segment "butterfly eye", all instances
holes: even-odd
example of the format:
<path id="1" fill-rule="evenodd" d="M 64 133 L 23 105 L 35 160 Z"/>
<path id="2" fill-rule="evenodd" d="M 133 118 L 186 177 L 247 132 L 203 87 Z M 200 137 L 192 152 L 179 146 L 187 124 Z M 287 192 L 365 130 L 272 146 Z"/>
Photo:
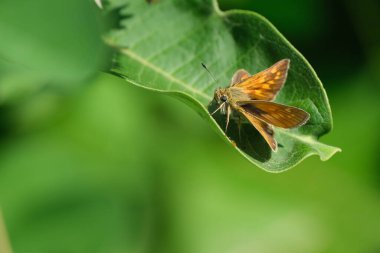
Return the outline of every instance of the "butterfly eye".
<path id="1" fill-rule="evenodd" d="M 222 95 L 220 98 L 220 99 L 222 102 L 226 102 L 228 98 L 227 97 L 226 95 Z"/>

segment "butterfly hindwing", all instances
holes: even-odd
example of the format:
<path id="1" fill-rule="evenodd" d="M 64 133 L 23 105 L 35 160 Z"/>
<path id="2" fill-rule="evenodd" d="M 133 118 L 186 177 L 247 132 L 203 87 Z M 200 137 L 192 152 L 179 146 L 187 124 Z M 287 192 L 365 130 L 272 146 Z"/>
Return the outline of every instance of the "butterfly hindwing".
<path id="1" fill-rule="evenodd" d="M 240 69 L 236 71 L 232 78 L 230 86 L 233 86 L 247 79 L 251 76 L 247 71 L 243 69 Z"/>
<path id="2" fill-rule="evenodd" d="M 292 128 L 300 126 L 306 123 L 309 118 L 310 117 L 308 113 L 301 109 L 272 102 L 264 101 L 250 101 L 246 103 L 243 102 L 239 104 L 244 110 L 257 118 L 269 124 L 273 125 L 277 127 L 286 128 Z"/>
<path id="3" fill-rule="evenodd" d="M 272 127 L 264 121 L 260 120 L 247 111 L 246 112 L 242 106 L 239 110 L 247 119 L 258 131 L 262 136 L 268 144 L 273 151 L 277 151 L 277 142 L 274 137 L 274 132 Z"/>

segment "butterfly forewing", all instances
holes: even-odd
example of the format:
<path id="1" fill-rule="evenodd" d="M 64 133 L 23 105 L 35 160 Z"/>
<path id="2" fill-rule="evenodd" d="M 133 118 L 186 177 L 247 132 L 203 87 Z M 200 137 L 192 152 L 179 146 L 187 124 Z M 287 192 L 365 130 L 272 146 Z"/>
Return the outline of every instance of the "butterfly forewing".
<path id="1" fill-rule="evenodd" d="M 274 137 L 274 133 L 273 129 L 270 125 L 265 122 L 260 120 L 254 116 L 249 112 L 244 110 L 242 107 L 238 109 L 258 131 L 269 145 L 273 151 L 277 151 L 277 142 Z"/>
<path id="2" fill-rule="evenodd" d="M 300 126 L 306 123 L 309 118 L 309 114 L 306 112 L 298 108 L 284 105 L 266 101 L 250 101 L 246 103 L 241 103 L 240 106 L 247 112 L 259 119 L 277 127 L 286 128 L 292 128 Z"/>
<path id="3" fill-rule="evenodd" d="M 286 80 L 289 67 L 289 59 L 283 59 L 275 64 L 269 68 L 245 79 L 241 78 L 239 82 L 234 85 L 231 89 L 239 89 L 243 92 L 248 94 L 251 99 L 256 100 L 262 100 L 269 101 L 273 100 L 279 91 L 282 87 Z M 234 75 L 236 75 L 240 72 L 238 72 Z"/>

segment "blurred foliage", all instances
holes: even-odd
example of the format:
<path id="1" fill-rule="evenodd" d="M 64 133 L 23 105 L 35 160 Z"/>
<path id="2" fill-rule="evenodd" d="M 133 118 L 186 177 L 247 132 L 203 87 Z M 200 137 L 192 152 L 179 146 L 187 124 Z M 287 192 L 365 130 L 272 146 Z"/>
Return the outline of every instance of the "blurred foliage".
<path id="1" fill-rule="evenodd" d="M 8 100 L 19 97 L 25 94 L 33 94 L 39 90 L 53 87 L 63 90 L 67 90 L 97 73 L 100 68 L 105 65 L 106 52 L 101 39 L 101 26 L 100 28 L 101 18 L 94 7 L 92 2 L 72 0 L 64 1 L 48 1 L 44 0 L 22 1 L 2 0 L 0 4 L 0 29 L 1 33 L 0 48 L 0 78 L 1 83 L 0 90 L 0 104 Z"/>
<path id="2" fill-rule="evenodd" d="M 253 169 L 217 136 L 198 115 L 178 101 L 129 86 L 123 81 L 105 74 L 97 74 L 95 69 L 107 63 L 105 58 L 94 63 L 103 49 L 96 34 L 101 30 L 96 7 L 89 1 L 69 1 L 58 8 L 68 8 L 74 4 L 79 4 L 64 16 L 43 5 L 32 18 L 32 13 L 14 11 L 28 1 L 4 1 L 0 1 L 0 97 L 1 140 L 0 149 L 0 201 L 11 242 L 15 252 L 241 252 L 378 252 L 380 248 L 380 186 L 379 159 L 377 153 L 377 144 L 380 136 L 377 130 L 380 120 L 380 108 L 378 104 L 380 53 L 377 26 L 368 25 L 368 20 L 376 20 L 380 12 L 378 1 L 365 0 L 370 9 L 356 7 L 355 1 L 314 1 L 320 8 L 317 12 L 334 14 L 335 20 L 324 19 L 329 30 L 311 27 L 303 32 L 290 34 L 292 24 L 286 17 L 300 6 L 289 0 L 280 11 L 289 13 L 274 20 L 271 16 L 280 15 L 274 4 L 256 10 L 268 17 L 303 52 L 320 74 L 329 94 L 334 116 L 334 132 L 323 140 L 337 144 L 344 151 L 325 164 L 315 158 L 310 159 L 288 173 L 276 175 Z M 72 43 L 73 52 L 80 52 L 79 70 L 64 67 L 76 62 L 77 53 L 66 53 L 67 60 L 58 60 L 61 54 L 50 47 L 35 48 L 29 41 L 21 45 L 17 38 L 31 36 L 32 22 L 43 14 L 51 16 L 45 21 L 46 29 L 55 29 L 59 19 L 72 19 L 71 14 L 81 17 L 76 23 L 62 21 L 62 31 L 77 31 L 76 36 L 62 37 L 61 44 Z M 330 32 L 346 40 L 343 46 L 327 39 Z M 255 9 L 262 1 L 247 1 L 245 8 Z M 309 15 L 301 15 L 295 20 L 308 25 Z M 345 23 L 347 27 L 338 30 L 334 22 Z M 78 32 L 82 24 L 94 25 Z M 90 66 L 84 63 L 87 56 L 92 60 Z M 15 38 L 4 38 L 3 34 L 14 34 Z M 316 39 L 306 41 L 307 33 Z M 72 39 L 83 35 L 82 42 Z M 18 29 L 26 21 L 30 26 Z M 85 36 L 84 30 L 95 32 Z M 327 9 L 331 4 L 340 7 Z M 9 12 L 3 11 L 6 3 Z M 340 10 L 348 10 L 344 16 Z M 51 71 L 40 71 L 46 67 Z M 13 20 L 11 14 L 18 18 Z"/>

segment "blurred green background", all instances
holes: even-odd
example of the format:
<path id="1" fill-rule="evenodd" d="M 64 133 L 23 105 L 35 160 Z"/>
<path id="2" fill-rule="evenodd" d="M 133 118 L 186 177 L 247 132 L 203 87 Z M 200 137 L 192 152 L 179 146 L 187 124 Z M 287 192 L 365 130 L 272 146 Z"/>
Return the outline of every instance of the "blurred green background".
<path id="1" fill-rule="evenodd" d="M 134 87 L 120 79 L 98 71 L 107 68 L 110 51 L 102 44 L 101 35 L 106 28 L 104 16 L 92 1 L 0 0 L 0 203 L 13 251 L 33 253 L 49 252 L 163 252 L 187 253 L 274 252 L 380 252 L 380 159 L 378 153 L 380 113 L 379 95 L 380 89 L 380 3 L 375 0 L 272 0 L 220 0 L 221 9 L 239 8 L 255 10 L 269 19 L 310 62 L 319 75 L 328 93 L 334 117 L 334 130 L 322 141 L 342 148 L 344 152 L 323 163 L 316 157 L 311 157 L 290 171 L 280 174 L 270 174 L 254 167 L 223 141 L 195 112 L 179 101 Z M 4 235 L 0 228 L 0 252 L 5 253 Z"/>

